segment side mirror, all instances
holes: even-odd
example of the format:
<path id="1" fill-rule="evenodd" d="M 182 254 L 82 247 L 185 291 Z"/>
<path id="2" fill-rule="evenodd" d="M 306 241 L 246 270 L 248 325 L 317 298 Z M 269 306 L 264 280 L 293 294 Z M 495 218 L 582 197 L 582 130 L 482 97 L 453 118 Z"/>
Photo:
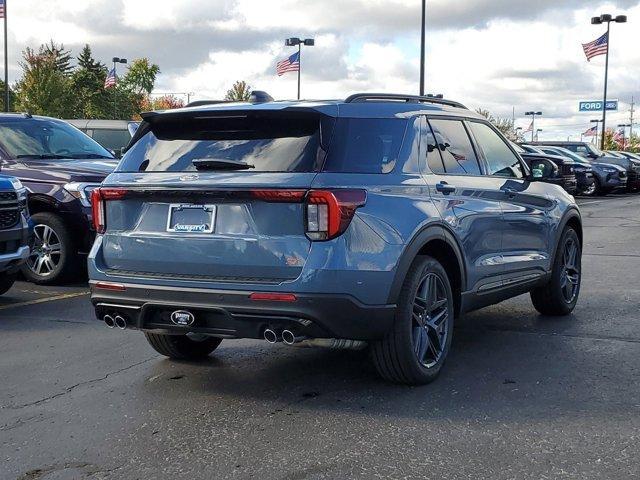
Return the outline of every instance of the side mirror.
<path id="1" fill-rule="evenodd" d="M 530 167 L 531 171 L 530 179 L 533 181 L 543 181 L 550 178 L 554 177 L 558 175 L 559 169 L 557 165 L 553 162 L 549 160 L 541 159 L 536 159 L 530 163 Z"/>

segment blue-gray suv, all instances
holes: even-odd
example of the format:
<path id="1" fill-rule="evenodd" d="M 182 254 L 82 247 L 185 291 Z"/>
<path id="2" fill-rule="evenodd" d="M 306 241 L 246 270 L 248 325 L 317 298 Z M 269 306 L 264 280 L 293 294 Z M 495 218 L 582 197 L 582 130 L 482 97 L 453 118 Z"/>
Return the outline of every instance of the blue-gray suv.
<path id="1" fill-rule="evenodd" d="M 574 309 L 580 292 L 582 235 L 581 216 L 573 198 L 560 187 L 539 181 L 549 172 L 530 170 L 501 134 L 483 118 L 458 103 L 440 98 L 382 94 L 355 94 L 345 100 L 280 102 L 256 94 L 249 103 L 213 104 L 142 115 L 144 120 L 117 168 L 92 195 L 93 218 L 98 235 L 89 256 L 90 285 L 97 317 L 110 327 L 141 329 L 154 349 L 170 358 L 193 359 L 207 357 L 224 339 L 263 338 L 267 341 L 358 348 L 367 344 L 379 373 L 388 380 L 409 384 L 427 383 L 439 374 L 450 348 L 456 316 L 530 291 L 535 309 L 546 315 L 566 315 Z"/>

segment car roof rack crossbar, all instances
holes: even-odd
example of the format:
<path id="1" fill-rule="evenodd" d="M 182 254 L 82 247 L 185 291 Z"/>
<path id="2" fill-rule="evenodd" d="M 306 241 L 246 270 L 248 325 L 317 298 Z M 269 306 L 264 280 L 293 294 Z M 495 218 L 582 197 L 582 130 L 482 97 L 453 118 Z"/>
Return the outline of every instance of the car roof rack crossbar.
<path id="1" fill-rule="evenodd" d="M 374 100 L 402 101 L 408 103 L 429 103 L 445 105 L 453 107 L 467 109 L 467 107 L 458 102 L 442 98 L 442 95 L 426 95 L 424 96 L 416 95 L 396 94 L 382 93 L 357 93 L 348 97 L 344 102 L 347 103 L 364 102 Z"/>

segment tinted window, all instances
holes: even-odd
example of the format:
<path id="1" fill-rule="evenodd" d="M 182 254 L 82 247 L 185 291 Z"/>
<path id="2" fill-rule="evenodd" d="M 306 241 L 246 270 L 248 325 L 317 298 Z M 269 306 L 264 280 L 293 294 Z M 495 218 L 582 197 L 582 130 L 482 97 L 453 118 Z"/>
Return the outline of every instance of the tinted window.
<path id="1" fill-rule="evenodd" d="M 316 116 L 259 115 L 249 116 L 239 114 L 226 117 L 192 118 L 159 122 L 127 151 L 118 167 L 118 171 L 136 172 L 141 171 L 171 172 L 196 170 L 193 160 L 219 160 L 225 162 L 240 162 L 253 166 L 246 172 L 307 172 L 316 171 L 320 154 L 320 119 Z"/>
<path id="2" fill-rule="evenodd" d="M 111 154 L 97 143 L 75 128 L 64 122 L 44 119 L 28 119 L 23 119 L 0 122 L 0 141 L 9 155 L 13 158 L 60 156 L 71 158 L 112 158 Z"/>
<path id="3" fill-rule="evenodd" d="M 465 174 L 480 175 L 481 173 L 477 158 L 466 130 L 462 122 L 455 120 L 429 120 L 442 155 L 445 172 L 448 174 Z"/>
<path id="4" fill-rule="evenodd" d="M 91 137 L 105 148 L 113 150 L 118 150 L 124 148 L 129 142 L 131 138 L 128 130 L 108 129 L 93 129 Z"/>
<path id="5" fill-rule="evenodd" d="M 475 122 L 470 122 L 469 126 L 477 142 L 483 153 L 488 167 L 488 174 L 497 176 L 523 178 L 523 173 L 519 160 L 507 145 L 493 129 L 486 124 Z"/>
<path id="6" fill-rule="evenodd" d="M 372 119 L 350 118 L 337 118 L 324 170 L 330 172 L 357 173 L 390 173 L 395 166 L 405 133 L 407 121 L 403 119 Z"/>
<path id="7" fill-rule="evenodd" d="M 427 124 L 426 128 L 425 143 L 425 148 L 426 154 L 427 164 L 432 173 L 445 173 L 442 157 L 439 151 L 437 143 L 431 127 Z"/>

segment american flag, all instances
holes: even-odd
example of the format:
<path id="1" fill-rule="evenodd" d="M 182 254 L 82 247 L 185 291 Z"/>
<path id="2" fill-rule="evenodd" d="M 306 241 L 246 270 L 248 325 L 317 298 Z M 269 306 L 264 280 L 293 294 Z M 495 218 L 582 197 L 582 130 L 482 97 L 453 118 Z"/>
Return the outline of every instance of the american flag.
<path id="1" fill-rule="evenodd" d="M 104 85 L 105 90 L 106 88 L 115 87 L 116 83 L 116 76 L 115 69 L 111 69 L 108 74 L 105 80 Z"/>
<path id="2" fill-rule="evenodd" d="M 599 55 L 606 54 L 608 50 L 608 31 L 602 35 L 602 36 L 595 40 L 586 44 L 582 44 L 583 49 L 585 54 L 588 61 L 592 58 Z"/>
<path id="3" fill-rule="evenodd" d="M 596 136 L 598 133 L 598 126 L 596 125 L 586 130 L 583 134 L 583 136 L 587 137 L 590 136 Z"/>
<path id="4" fill-rule="evenodd" d="M 5 16 L 5 0 L 0 0 L 0 18 L 4 18 Z"/>
<path id="5" fill-rule="evenodd" d="M 522 132 L 531 132 L 533 129 L 533 121 L 532 121 L 527 129 Z"/>
<path id="6" fill-rule="evenodd" d="M 285 60 L 278 62 L 276 66 L 276 71 L 278 76 L 282 76 L 284 74 L 288 72 L 295 72 L 300 70 L 300 53 L 296 52 Z"/>

